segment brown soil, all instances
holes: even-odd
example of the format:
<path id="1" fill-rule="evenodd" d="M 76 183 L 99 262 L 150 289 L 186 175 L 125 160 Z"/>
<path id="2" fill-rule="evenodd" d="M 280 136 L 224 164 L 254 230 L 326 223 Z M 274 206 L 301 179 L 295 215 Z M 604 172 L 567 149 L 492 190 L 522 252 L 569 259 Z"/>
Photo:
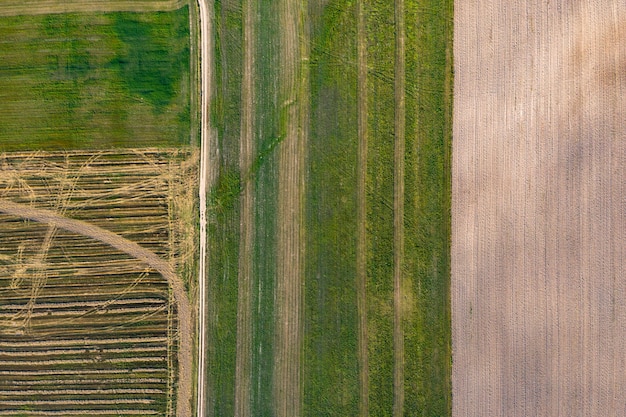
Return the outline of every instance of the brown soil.
<path id="1" fill-rule="evenodd" d="M 524 1 L 503 3 L 491 0 L 455 3 L 455 60 L 452 228 L 453 416 L 604 416 L 623 414 L 626 391 L 625 361 L 626 315 L 626 84 L 626 4 L 621 0 Z"/>

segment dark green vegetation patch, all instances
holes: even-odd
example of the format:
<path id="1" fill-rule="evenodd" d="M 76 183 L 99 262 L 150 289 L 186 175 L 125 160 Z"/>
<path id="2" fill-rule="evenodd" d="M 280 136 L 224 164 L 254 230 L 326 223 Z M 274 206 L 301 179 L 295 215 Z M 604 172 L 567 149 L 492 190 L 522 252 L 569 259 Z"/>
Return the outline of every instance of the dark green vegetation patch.
<path id="1" fill-rule="evenodd" d="M 170 146 L 188 144 L 190 131 L 190 104 L 189 25 L 188 6 L 174 12 L 81 14 L 58 14 L 38 16 L 1 17 L 0 22 L 0 110 L 0 149 L 6 150 Z"/>

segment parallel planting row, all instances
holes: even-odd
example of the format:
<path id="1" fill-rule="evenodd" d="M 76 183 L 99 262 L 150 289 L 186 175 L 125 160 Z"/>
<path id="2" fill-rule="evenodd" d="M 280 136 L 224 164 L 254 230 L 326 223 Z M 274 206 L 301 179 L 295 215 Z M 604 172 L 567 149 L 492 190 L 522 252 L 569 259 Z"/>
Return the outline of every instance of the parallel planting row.
<path id="1" fill-rule="evenodd" d="M 249 416 L 392 415 L 446 416 L 451 414 L 451 362 L 449 290 L 451 97 L 452 79 L 452 0 L 390 0 L 325 1 L 280 0 L 269 4 L 256 0 L 225 0 L 215 3 L 215 74 L 211 126 L 217 150 L 211 150 L 218 173 L 209 198 L 209 343 L 208 414 Z"/>
<path id="2" fill-rule="evenodd" d="M 53 224 L 26 220 L 19 215 L 0 214 L 0 387 L 0 415 L 174 415 L 176 407 L 177 361 L 179 348 L 177 307 L 167 280 L 146 263 L 99 240 L 62 229 Z M 197 173 L 196 155 L 188 151 L 143 149 L 126 151 L 5 153 L 0 156 L 0 200 L 50 211 L 68 218 L 84 221 L 115 233 L 153 252 L 177 269 L 182 278 L 191 267 L 194 248 L 192 222 L 187 230 L 184 221 L 194 214 L 192 189 Z"/>

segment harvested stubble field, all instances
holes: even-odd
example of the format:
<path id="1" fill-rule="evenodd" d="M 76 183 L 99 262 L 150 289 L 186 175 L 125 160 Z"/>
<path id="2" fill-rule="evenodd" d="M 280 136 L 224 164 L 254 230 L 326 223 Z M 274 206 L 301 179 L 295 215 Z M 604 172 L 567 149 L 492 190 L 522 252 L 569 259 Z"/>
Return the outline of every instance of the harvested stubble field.
<path id="1" fill-rule="evenodd" d="M 626 3 L 620 0 L 528 0 L 516 2 L 483 1 L 457 1 L 455 12 L 455 80 L 452 237 L 453 375 L 453 415 L 458 416 L 616 416 L 625 414 L 626 382 L 626 297 Z"/>
<path id="2" fill-rule="evenodd" d="M 193 151 L 169 149 L 135 149 L 123 151 L 85 151 L 5 153 L 0 156 L 0 257 L 0 415 L 163 415 L 188 414 L 190 387 L 191 320 L 185 284 L 189 285 L 196 244 L 194 240 L 195 187 L 197 175 L 197 154 Z M 167 268 L 178 273 L 178 277 L 162 273 Z M 53 221 L 41 222 L 42 216 Z"/>

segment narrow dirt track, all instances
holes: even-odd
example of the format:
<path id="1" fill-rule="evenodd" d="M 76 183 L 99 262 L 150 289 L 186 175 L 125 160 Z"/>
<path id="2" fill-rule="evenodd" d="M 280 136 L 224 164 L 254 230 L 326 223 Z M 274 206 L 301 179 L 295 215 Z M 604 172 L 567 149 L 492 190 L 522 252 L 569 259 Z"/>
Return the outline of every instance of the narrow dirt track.
<path id="1" fill-rule="evenodd" d="M 191 415 L 190 405 L 191 395 L 191 383 L 190 374 L 192 365 L 191 344 L 192 329 L 191 324 L 191 309 L 182 280 L 176 274 L 171 265 L 152 252 L 116 234 L 87 222 L 68 218 L 49 210 L 40 209 L 6 200 L 0 198 L 0 212 L 25 219 L 47 224 L 85 236 L 95 239 L 111 246 L 135 258 L 144 262 L 158 272 L 167 280 L 171 287 L 178 307 L 179 331 L 180 343 L 178 353 L 179 373 L 177 407 L 177 416 L 182 417 L 187 417 Z"/>
<path id="2" fill-rule="evenodd" d="M 241 89 L 241 110 L 240 165 L 240 172 L 244 180 L 242 185 L 240 221 L 240 243 L 238 271 L 237 341 L 236 352 L 235 400 L 235 417 L 249 417 L 251 413 L 252 325 L 251 289 L 253 276 L 252 263 L 254 244 L 254 181 L 252 170 L 255 152 L 254 139 L 254 95 L 256 35 L 256 0 L 245 0 L 243 7 L 244 18 L 243 39 L 243 73 Z"/>
<path id="3" fill-rule="evenodd" d="M 492 0 L 455 2 L 455 66 L 452 229 L 453 416 L 623 416 L 626 391 L 626 262 L 626 4 L 621 0 L 525 0 L 506 4 Z"/>
<path id="4" fill-rule="evenodd" d="M 207 348 L 207 304 L 210 308 L 215 303 L 211 301 L 212 294 L 207 294 L 207 246 L 207 193 L 214 185 L 218 176 L 219 163 L 217 137 L 216 129 L 210 122 L 209 112 L 213 102 L 215 84 L 213 67 L 214 59 L 214 37 L 213 33 L 214 17 L 214 3 L 206 0 L 198 0 L 200 23 L 200 57 L 201 101 L 201 144 L 200 167 L 199 195 L 200 215 L 200 243 L 198 289 L 198 311 L 197 384 L 196 412 L 198 417 L 205 417 L 206 401 L 212 394 L 211 386 L 206 387 L 206 351 L 211 348 L 211 340 Z"/>
<path id="5" fill-rule="evenodd" d="M 304 28 L 303 15 L 307 9 L 307 2 L 299 0 L 280 0 L 281 54 L 280 84 L 285 138 L 279 147 L 278 194 L 276 313 L 274 359 L 274 404 L 276 417 L 297 417 L 301 415 L 302 393 L 301 368 L 303 345 L 303 310 L 304 238 L 303 233 L 304 211 L 304 159 L 307 137 L 308 116 L 307 91 L 308 80 L 307 73 L 308 56 L 307 52 L 308 42 Z"/>
<path id="6" fill-rule="evenodd" d="M 3 0 L 0 4 L 0 16 L 34 15 L 68 13 L 114 12 L 124 11 L 131 12 L 168 11 L 176 10 L 188 3 L 184 0 L 72 0 Z"/>
<path id="7" fill-rule="evenodd" d="M 369 417 L 369 377 L 367 301 L 367 206 L 366 190 L 368 145 L 367 67 L 367 41 L 365 7 L 365 0 L 357 0 L 356 4 L 357 16 L 357 70 L 358 74 L 357 103 L 358 132 L 357 169 L 357 233 L 356 256 L 356 276 L 358 323 L 358 351 L 359 373 L 359 417 Z"/>
<path id="8" fill-rule="evenodd" d="M 405 101 L 405 14 L 404 0 L 395 0 L 395 63 L 394 90 L 395 112 L 394 127 L 395 131 L 394 154 L 394 195 L 393 199 L 394 217 L 394 253 L 393 257 L 394 267 L 393 277 L 394 309 L 393 331 L 394 347 L 394 395 L 393 416 L 398 417 L 404 416 L 404 366 L 404 335 L 402 299 L 403 278 L 403 265 L 405 253 L 404 236 L 405 160 L 405 120 L 406 116 Z"/>

